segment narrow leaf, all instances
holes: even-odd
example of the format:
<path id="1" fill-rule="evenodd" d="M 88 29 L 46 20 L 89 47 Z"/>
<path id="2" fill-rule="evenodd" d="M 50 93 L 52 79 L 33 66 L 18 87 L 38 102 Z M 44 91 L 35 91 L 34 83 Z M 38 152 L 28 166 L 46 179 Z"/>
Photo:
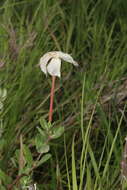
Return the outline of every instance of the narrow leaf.
<path id="1" fill-rule="evenodd" d="M 76 172 L 75 159 L 74 145 L 74 141 L 75 137 L 73 137 L 72 148 L 72 178 L 73 190 L 78 190 L 77 181 Z"/>

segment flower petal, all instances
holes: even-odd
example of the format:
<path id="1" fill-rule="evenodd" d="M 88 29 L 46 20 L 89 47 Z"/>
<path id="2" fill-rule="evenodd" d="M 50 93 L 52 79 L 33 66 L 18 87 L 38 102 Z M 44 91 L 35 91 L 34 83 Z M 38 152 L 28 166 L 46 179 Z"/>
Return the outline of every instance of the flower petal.
<path id="1" fill-rule="evenodd" d="M 61 52 L 62 51 L 58 51 L 59 58 L 60 58 L 67 62 L 71 63 L 76 66 L 78 66 L 78 63 L 75 61 L 74 60 L 69 54 Z"/>
<path id="2" fill-rule="evenodd" d="M 43 55 L 40 59 L 40 63 L 39 64 L 42 71 L 46 74 L 47 74 L 47 70 L 46 66 L 48 62 L 52 57 L 53 56 L 49 53 L 47 53 Z"/>
<path id="3" fill-rule="evenodd" d="M 60 68 L 61 70 L 61 60 L 58 58 L 53 58 L 48 65 L 47 68 L 48 73 L 53 76 L 57 76 L 60 77 L 61 75 Z"/>

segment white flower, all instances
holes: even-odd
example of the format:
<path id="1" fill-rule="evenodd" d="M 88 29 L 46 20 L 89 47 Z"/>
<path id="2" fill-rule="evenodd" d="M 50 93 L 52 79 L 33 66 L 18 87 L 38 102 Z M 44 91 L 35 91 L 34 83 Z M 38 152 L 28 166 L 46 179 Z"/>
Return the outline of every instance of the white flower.
<path id="1" fill-rule="evenodd" d="M 71 63 L 76 66 L 78 66 L 78 63 L 75 61 L 74 60 L 69 54 L 61 52 L 62 51 L 51 51 L 53 52 L 49 52 L 45 54 L 41 57 L 40 62 L 39 64 L 42 71 L 47 75 L 47 73 L 48 73 L 53 76 L 57 76 L 60 77 L 61 75 L 60 68 L 61 70 L 61 59 L 67 62 Z"/>

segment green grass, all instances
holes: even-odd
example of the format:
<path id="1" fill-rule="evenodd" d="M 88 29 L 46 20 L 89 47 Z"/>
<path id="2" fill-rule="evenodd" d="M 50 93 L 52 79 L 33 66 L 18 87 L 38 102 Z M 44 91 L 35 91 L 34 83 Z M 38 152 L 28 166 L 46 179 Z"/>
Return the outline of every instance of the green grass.
<path id="1" fill-rule="evenodd" d="M 110 0 L 106 1 L 72 0 L 62 1 L 52 0 L 25 0 L 21 1 L 11 0 L 1 0 L 0 5 L 0 64 L 5 63 L 0 69 L 0 86 L 7 89 L 7 95 L 2 113 L 0 114 L 2 135 L 0 137 L 0 181 L 1 189 L 7 189 L 8 184 L 12 184 L 19 172 L 18 153 L 20 149 L 20 143 L 19 138 L 22 133 L 23 139 L 23 143 L 26 147 L 27 157 L 31 156 L 36 161 L 38 154 L 35 147 L 35 137 L 38 132 L 39 120 L 42 115 L 48 121 L 48 115 L 51 81 L 51 76 L 46 77 L 40 70 L 38 66 L 39 60 L 42 55 L 49 51 L 60 50 L 71 54 L 79 63 L 80 67 L 74 68 L 71 64 L 65 63 L 62 64 L 62 77 L 57 79 L 54 109 L 54 126 L 62 125 L 65 130 L 64 135 L 51 143 L 51 151 L 52 158 L 33 170 L 29 180 L 30 183 L 36 183 L 39 190 L 60 190 L 120 190 L 126 190 L 126 179 L 122 180 L 120 165 L 124 148 L 124 139 L 126 135 L 126 86 L 122 87 L 122 84 L 126 81 L 127 63 L 127 39 L 126 35 L 127 27 L 126 23 L 127 9 L 127 5 L 126 1 L 116 1 Z"/>

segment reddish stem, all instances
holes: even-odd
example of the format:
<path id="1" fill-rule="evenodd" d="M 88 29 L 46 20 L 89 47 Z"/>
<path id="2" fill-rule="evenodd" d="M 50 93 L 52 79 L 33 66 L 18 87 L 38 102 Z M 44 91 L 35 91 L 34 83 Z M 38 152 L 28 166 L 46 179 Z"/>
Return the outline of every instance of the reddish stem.
<path id="1" fill-rule="evenodd" d="M 54 92 L 55 86 L 55 82 L 56 76 L 52 76 L 52 84 L 50 98 L 50 104 L 49 117 L 49 121 L 52 122 L 53 108 Z"/>

